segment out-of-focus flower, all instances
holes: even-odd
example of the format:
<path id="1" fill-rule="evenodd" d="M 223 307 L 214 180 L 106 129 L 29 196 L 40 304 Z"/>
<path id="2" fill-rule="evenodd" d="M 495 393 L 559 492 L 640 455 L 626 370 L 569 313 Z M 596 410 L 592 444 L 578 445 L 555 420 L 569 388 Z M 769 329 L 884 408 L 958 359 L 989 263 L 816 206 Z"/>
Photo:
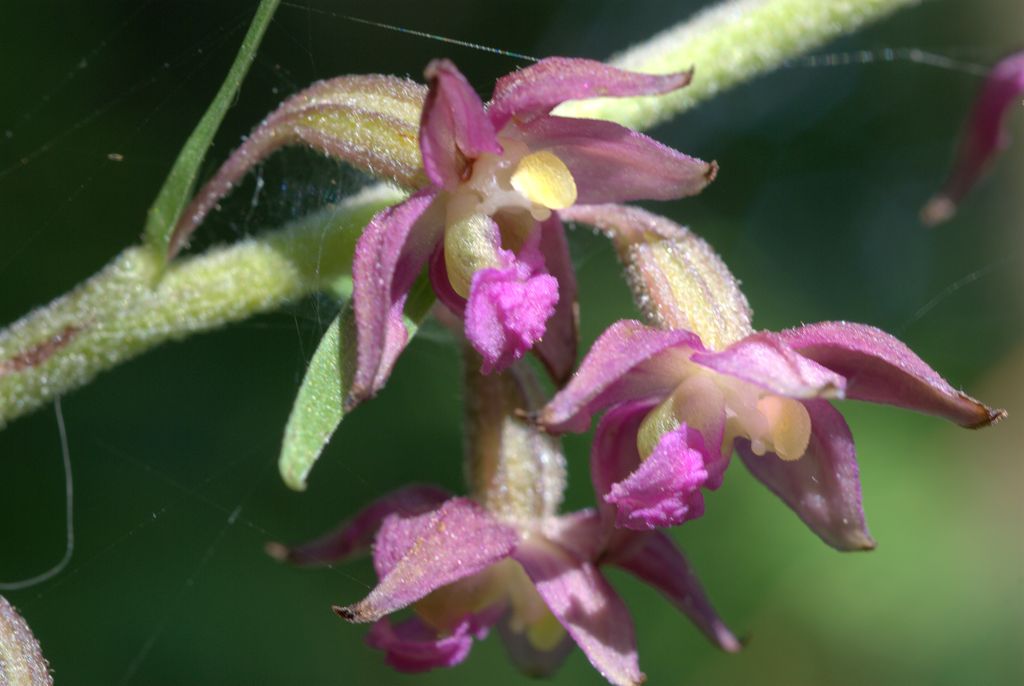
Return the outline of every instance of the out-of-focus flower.
<path id="1" fill-rule="evenodd" d="M 0 595 L 0 684 L 15 686 L 52 686 L 53 682 L 47 662 L 43 656 L 39 644 L 28 625 L 4 597 Z"/>
<path id="2" fill-rule="evenodd" d="M 980 179 L 997 153 L 1009 144 L 1009 137 L 1005 130 L 1005 120 L 1011 107 L 1022 103 L 1021 97 L 1024 92 L 1024 52 L 1018 52 L 1002 60 L 993 67 L 980 91 L 964 129 L 951 173 L 940 191 L 928 201 L 921 211 L 921 219 L 927 225 L 931 226 L 945 221 L 952 217 L 959 203 Z"/>
<path id="3" fill-rule="evenodd" d="M 606 486 L 597 495 L 615 507 L 618 526 L 641 530 L 678 524 L 703 514 L 702 488 L 717 488 L 735 447 L 754 474 L 785 501 L 823 540 L 842 550 L 874 547 L 864 521 L 853 441 L 848 426 L 828 399 L 850 398 L 895 405 L 940 416 L 972 429 L 987 425 L 1005 415 L 956 390 L 897 339 L 871 326 L 841 322 L 810 324 L 778 333 L 751 331 L 746 303 L 724 265 L 699 238 L 668 221 L 634 208 L 580 206 L 569 216 L 612 232 L 633 273 L 631 280 L 657 321 L 676 328 L 654 329 L 636 321 L 620 321 L 609 328 L 595 343 L 572 379 L 541 411 L 537 420 L 551 432 L 584 431 L 595 413 L 612 407 L 602 420 L 595 440 L 595 469 L 625 475 L 620 479 L 594 476 Z M 719 318 L 732 314 L 731 324 L 723 324 Z M 719 307 L 710 317 L 708 307 Z"/>
<path id="4" fill-rule="evenodd" d="M 740 645 L 712 609 L 682 554 L 663 532 L 615 531 L 606 518 L 590 509 L 566 515 L 557 515 L 565 484 L 565 464 L 558 442 L 521 418 L 521 411 L 539 407 L 539 396 L 526 370 L 518 365 L 503 373 L 484 377 L 475 369 L 468 369 L 468 476 L 473 498 L 452 497 L 435 487 L 411 486 L 378 500 L 330 535 L 294 549 L 270 548 L 274 556 L 303 564 L 336 561 L 365 550 L 373 540 L 373 560 L 380 582 L 364 600 L 334 610 L 350 622 L 373 622 L 367 642 L 386 653 L 389 664 L 402 671 L 413 672 L 454 665 L 466 658 L 474 639 L 483 638 L 496 624 L 513 661 L 528 674 L 543 675 L 557 668 L 575 642 L 611 684 L 630 685 L 642 683 L 632 621 L 622 601 L 597 568 L 601 563 L 621 567 L 658 589 L 722 649 L 736 651 Z M 411 605 L 415 614 L 396 623 L 386 616 Z"/>
<path id="5" fill-rule="evenodd" d="M 634 74 L 582 59 L 550 58 L 499 79 L 487 108 L 455 66 L 446 60 L 433 61 L 426 70 L 429 85 L 419 133 L 420 148 L 429 185 L 402 204 L 375 217 L 357 245 L 353 274 L 359 340 L 358 361 L 351 397 L 352 403 L 375 392 L 383 383 L 406 339 L 400 313 L 411 284 L 429 258 L 430 276 L 439 299 L 465 321 L 465 336 L 482 358 L 484 372 L 501 370 L 533 347 L 558 382 L 571 373 L 576 349 L 575 281 L 558 212 L 580 202 L 676 198 L 697 193 L 715 176 L 715 164 L 698 161 L 614 123 L 550 116 L 549 111 L 563 101 L 597 96 L 651 95 L 686 86 L 690 73 L 657 76 Z"/>

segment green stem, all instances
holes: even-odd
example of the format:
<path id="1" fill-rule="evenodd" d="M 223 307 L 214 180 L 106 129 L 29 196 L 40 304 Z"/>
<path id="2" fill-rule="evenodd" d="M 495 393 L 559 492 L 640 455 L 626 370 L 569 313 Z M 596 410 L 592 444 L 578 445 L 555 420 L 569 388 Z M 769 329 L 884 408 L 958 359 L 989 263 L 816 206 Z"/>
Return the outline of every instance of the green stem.
<path id="1" fill-rule="evenodd" d="M 377 190 L 375 196 L 356 198 L 330 213 L 321 213 L 275 233 L 172 264 L 161 279 L 157 279 L 165 265 L 161 246 L 128 248 L 106 268 L 68 294 L 32 312 L 0 333 L 0 426 L 56 397 L 90 381 L 95 375 L 165 341 L 179 339 L 274 308 L 319 289 L 345 293 L 350 286 L 348 273 L 354 243 L 361 228 L 375 211 L 402 198 L 397 190 Z M 731 0 L 704 12 L 611 60 L 614 64 L 642 71 L 673 71 L 696 65 L 699 73 L 693 84 L 680 92 L 657 99 L 601 100 L 567 104 L 558 113 L 611 119 L 643 129 L 668 118 L 730 86 L 776 66 L 790 58 L 918 0 Z"/>
<path id="2" fill-rule="evenodd" d="M 555 111 L 558 115 L 612 120 L 635 129 L 645 129 L 667 120 L 726 89 L 779 66 L 784 62 L 904 7 L 916 4 L 921 0 L 730 0 L 714 6 L 610 59 L 610 63 L 622 68 L 649 73 L 665 73 L 695 68 L 694 79 L 688 87 L 664 96 L 621 99 L 606 98 L 568 103 Z"/>
<path id="3" fill-rule="evenodd" d="M 113 367 L 165 341 L 179 339 L 276 308 L 319 289 L 344 290 L 355 242 L 373 213 L 404 198 L 402 192 L 378 185 L 338 206 L 313 215 L 280 230 L 170 264 L 161 279 L 154 278 L 165 268 L 161 249 L 143 246 L 126 249 L 98 273 L 65 295 L 23 317 L 0 334 L 0 426 L 54 398 L 87 383 L 100 372 Z"/>

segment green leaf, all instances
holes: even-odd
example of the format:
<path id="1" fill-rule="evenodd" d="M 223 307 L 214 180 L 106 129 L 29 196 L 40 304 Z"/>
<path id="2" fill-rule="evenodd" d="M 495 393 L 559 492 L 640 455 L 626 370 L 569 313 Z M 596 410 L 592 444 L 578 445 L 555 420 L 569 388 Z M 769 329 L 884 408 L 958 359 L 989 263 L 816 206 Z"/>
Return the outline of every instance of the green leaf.
<path id="1" fill-rule="evenodd" d="M 314 353 L 298 393 L 286 426 L 279 462 L 279 471 L 286 485 L 297 491 L 305 490 L 308 475 L 344 416 L 343 404 L 352 380 L 356 363 L 356 334 L 354 310 L 349 302 L 328 328 Z M 405 309 L 405 323 L 411 340 L 432 305 L 434 297 L 427 278 L 421 277 L 410 294 Z"/>
<path id="2" fill-rule="evenodd" d="M 148 213 L 144 234 L 148 244 L 156 249 L 158 254 L 165 254 L 173 230 L 191 194 L 203 159 L 253 60 L 268 25 L 281 0 L 261 0 L 254 17 L 233 64 L 214 99 L 183 147 Z"/>

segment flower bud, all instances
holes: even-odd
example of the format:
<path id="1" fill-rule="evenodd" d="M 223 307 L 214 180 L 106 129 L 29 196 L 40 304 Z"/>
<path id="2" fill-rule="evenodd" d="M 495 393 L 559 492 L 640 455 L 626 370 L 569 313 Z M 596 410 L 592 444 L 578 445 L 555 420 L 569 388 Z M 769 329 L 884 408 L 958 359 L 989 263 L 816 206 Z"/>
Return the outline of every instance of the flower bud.
<path id="1" fill-rule="evenodd" d="M 607 204 L 603 205 L 581 205 L 562 211 L 563 219 L 588 223 L 607 233 L 626 268 L 626 275 L 638 307 L 655 326 L 664 329 L 681 329 L 696 333 L 708 349 L 719 350 L 751 334 L 751 309 L 735 278 L 717 253 L 701 238 L 687 229 L 665 218 L 636 207 Z"/>
<path id="2" fill-rule="evenodd" d="M 417 137 L 426 87 L 407 79 L 381 75 L 339 77 L 319 82 L 287 99 L 256 128 L 197 194 L 183 213 L 169 243 L 169 256 L 173 257 L 185 244 L 191 234 L 222 198 L 226 196 L 248 171 L 282 147 L 293 145 L 303 145 L 379 177 L 388 179 L 404 187 L 417 188 L 426 183 Z"/>

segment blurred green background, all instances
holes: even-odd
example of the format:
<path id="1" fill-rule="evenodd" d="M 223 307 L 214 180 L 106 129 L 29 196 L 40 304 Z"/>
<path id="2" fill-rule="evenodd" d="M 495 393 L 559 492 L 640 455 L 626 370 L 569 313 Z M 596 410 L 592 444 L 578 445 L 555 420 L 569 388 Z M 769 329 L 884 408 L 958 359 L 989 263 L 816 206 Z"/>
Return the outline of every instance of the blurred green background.
<path id="1" fill-rule="evenodd" d="M 861 320 L 897 334 L 956 385 L 1011 413 L 1008 422 L 976 434 L 900 410 L 849 403 L 842 406 L 858 441 L 868 518 L 880 547 L 870 554 L 839 554 L 827 548 L 736 463 L 702 519 L 675 531 L 725 620 L 750 643 L 741 655 L 719 654 L 651 590 L 620 574 L 609 574 L 636 617 L 642 665 L 653 684 L 1015 684 L 1024 682 L 1024 469 L 1021 465 L 1024 363 L 1022 292 L 1024 140 L 1018 140 L 952 222 L 933 231 L 917 225 L 916 210 L 941 181 L 979 79 L 963 72 L 897 62 L 821 68 L 789 67 L 730 92 L 652 133 L 668 144 L 722 164 L 718 181 L 698 198 L 657 206 L 708 238 L 742 280 L 762 329 L 830 319 Z M 408 349 L 386 391 L 343 423 L 303 495 L 286 491 L 274 468 L 282 428 L 308 358 L 335 308 L 317 298 L 234 327 L 155 350 L 67 397 L 63 403 L 75 476 L 76 549 L 70 566 L 51 582 L 9 595 L 38 635 L 59 684 L 525 684 L 506 660 L 497 636 L 478 644 L 464 666 L 411 678 L 394 673 L 361 641 L 366 629 L 343 624 L 328 606 L 362 597 L 374 578 L 367 561 L 333 570 L 291 570 L 261 552 L 266 540 L 299 541 L 320 533 L 379 494 L 413 480 L 461 488 L 458 361 L 443 335 L 428 330 Z M 144 214 L 180 146 L 219 85 L 255 5 L 247 0 L 63 1 L 2 4 L 0 17 L 0 322 L 7 323 L 73 286 L 139 237 Z M 513 59 L 354 23 L 345 14 L 540 56 L 558 54 L 602 58 L 690 14 L 705 3 L 675 1 L 359 2 L 298 0 L 284 5 L 207 161 L 208 173 L 281 98 L 318 78 L 361 71 L 419 75 L 429 58 L 449 55 L 486 96 L 495 77 L 522 64 Z M 0 432 L 0 580 L 29 577 L 58 560 L 64 547 L 63 481 L 54 411 L 43 409 Z M 984 65 L 1021 46 L 1021 2 L 935 0 L 835 43 L 819 53 L 912 46 Z M 295 150 L 264 164 L 259 196 L 251 179 L 202 230 L 210 241 L 229 241 L 346 194 L 358 181 L 352 173 Z M 613 320 L 634 315 L 613 254 L 602 239 L 579 231 L 571 239 L 581 278 L 583 328 L 588 342 Z M 591 502 L 586 466 L 589 436 L 566 440 L 572 474 L 568 508 Z M 577 652 L 554 682 L 600 685 L 602 680 Z M 1022 138 L 1024 115 L 1016 112 L 1011 127 Z"/>

